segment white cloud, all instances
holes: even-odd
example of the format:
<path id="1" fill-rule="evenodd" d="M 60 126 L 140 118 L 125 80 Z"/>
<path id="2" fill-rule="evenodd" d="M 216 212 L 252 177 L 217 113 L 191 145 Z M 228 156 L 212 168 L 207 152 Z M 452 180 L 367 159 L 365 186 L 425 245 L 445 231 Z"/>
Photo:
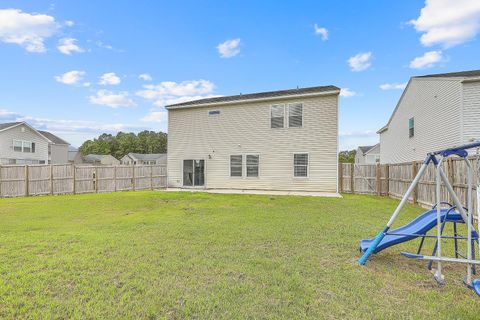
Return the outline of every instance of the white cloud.
<path id="1" fill-rule="evenodd" d="M 90 103 L 99 105 L 103 105 L 114 108 L 123 107 L 131 107 L 136 106 L 135 102 L 129 98 L 128 92 L 121 92 L 115 93 L 105 90 L 100 90 L 94 95 L 89 97 Z"/>
<path id="2" fill-rule="evenodd" d="M 142 121 L 147 122 L 160 122 L 162 123 L 167 122 L 168 116 L 167 112 L 163 111 L 154 111 L 152 112 L 151 112 L 141 119 Z"/>
<path id="3" fill-rule="evenodd" d="M 66 20 L 64 23 L 64 25 L 70 27 L 74 26 L 75 22 L 74 24 L 74 21 L 70 20 Z"/>
<path id="4" fill-rule="evenodd" d="M 62 38 L 64 39 L 60 39 L 57 48 L 60 52 L 67 55 L 71 55 L 71 53 L 75 52 L 79 53 L 84 52 L 84 49 L 83 49 L 76 44 L 77 39 L 71 38 Z"/>
<path id="5" fill-rule="evenodd" d="M 44 43 L 45 40 L 55 34 L 58 28 L 58 26 L 53 17 L 45 14 L 30 14 L 17 9 L 0 9 L 0 41 L 7 43 L 17 44 L 25 48 L 29 52 L 45 52 L 46 50 Z"/>
<path id="6" fill-rule="evenodd" d="M 384 83 L 386 84 L 381 84 L 380 87 L 381 90 L 387 90 L 398 89 L 402 90 L 406 87 L 407 83 Z"/>
<path id="7" fill-rule="evenodd" d="M 340 91 L 340 96 L 344 97 L 348 98 L 346 97 L 351 97 L 356 95 L 357 93 L 353 91 L 348 88 L 342 88 Z"/>
<path id="8" fill-rule="evenodd" d="M 109 72 L 111 73 L 106 73 L 101 76 L 100 79 L 99 84 L 104 85 L 117 85 L 121 83 L 121 79 L 113 72 Z"/>
<path id="9" fill-rule="evenodd" d="M 81 81 L 86 72 L 83 71 L 73 70 L 58 76 L 55 76 L 55 80 L 58 82 L 69 85 L 73 85 L 79 83 L 77 82 Z"/>
<path id="10" fill-rule="evenodd" d="M 240 48 L 239 48 L 241 40 L 238 38 L 234 39 L 231 39 L 219 44 L 217 47 L 219 53 L 222 58 L 230 58 L 235 56 L 239 54 L 240 52 Z"/>
<path id="11" fill-rule="evenodd" d="M 314 26 L 315 33 L 316 35 L 320 35 L 322 40 L 324 41 L 328 40 L 329 33 L 327 29 L 323 27 L 319 27 L 316 23 Z"/>
<path id="12" fill-rule="evenodd" d="M 410 21 L 417 31 L 423 33 L 420 39 L 421 43 L 425 46 L 431 46 L 437 44 L 443 45 L 446 48 L 460 44 L 470 39 L 474 38 L 480 29 L 480 1 L 476 0 L 426 0 L 425 5 L 422 9 L 418 18 Z"/>
<path id="13" fill-rule="evenodd" d="M 417 69 L 421 69 L 433 67 L 436 63 L 440 62 L 443 60 L 442 51 L 430 51 L 428 52 L 427 52 L 422 56 L 414 58 L 410 63 L 410 68 Z"/>
<path id="14" fill-rule="evenodd" d="M 215 96 L 211 93 L 214 91 L 215 85 L 211 82 L 207 80 L 191 80 L 180 82 L 180 83 L 169 81 L 162 82 L 156 85 L 150 84 L 143 86 L 144 90 L 136 91 L 136 95 L 155 102 L 154 105 L 161 107 L 170 104 L 178 103 Z"/>
<path id="15" fill-rule="evenodd" d="M 367 52 L 365 53 L 360 53 L 354 56 L 349 58 L 348 61 L 347 61 L 352 71 L 359 72 L 359 71 L 363 71 L 367 69 L 371 66 L 371 62 L 372 54 L 371 52 Z"/>
<path id="16" fill-rule="evenodd" d="M 140 79 L 146 81 L 151 81 L 153 80 L 151 76 L 149 74 L 143 73 L 145 74 L 141 74 L 137 77 Z"/>
<path id="17" fill-rule="evenodd" d="M 110 133 L 114 134 L 120 131 L 129 132 L 133 131 L 138 132 L 147 129 L 151 129 L 144 126 L 134 125 L 122 123 L 106 123 L 102 122 L 81 120 L 59 119 L 40 118 L 22 115 L 5 109 L 0 109 L 0 121 L 10 122 L 17 121 L 25 121 L 37 129 L 42 130 L 46 130 L 58 135 L 74 145 L 80 146 L 86 139 L 90 139 L 102 133 Z"/>

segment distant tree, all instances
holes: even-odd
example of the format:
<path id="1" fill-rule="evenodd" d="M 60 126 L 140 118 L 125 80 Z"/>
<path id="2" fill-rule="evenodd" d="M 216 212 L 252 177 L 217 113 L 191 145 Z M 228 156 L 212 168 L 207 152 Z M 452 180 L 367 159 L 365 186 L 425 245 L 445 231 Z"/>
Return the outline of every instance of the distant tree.
<path id="1" fill-rule="evenodd" d="M 342 163 L 353 163 L 355 162 L 356 150 L 348 150 L 344 151 L 340 151 L 339 154 L 339 162 Z"/>
<path id="2" fill-rule="evenodd" d="M 109 154 L 119 159 L 130 152 L 139 153 L 166 153 L 167 149 L 167 134 L 163 132 L 157 132 L 145 130 L 137 134 L 131 133 L 118 132 L 116 136 L 105 133 L 96 138 L 84 142 L 79 149 L 82 155 L 93 154 Z"/>

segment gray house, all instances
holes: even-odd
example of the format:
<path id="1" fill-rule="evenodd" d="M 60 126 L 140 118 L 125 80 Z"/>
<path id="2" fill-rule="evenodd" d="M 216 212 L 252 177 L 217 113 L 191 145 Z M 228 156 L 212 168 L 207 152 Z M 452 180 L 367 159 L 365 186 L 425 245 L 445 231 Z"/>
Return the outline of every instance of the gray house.
<path id="1" fill-rule="evenodd" d="M 59 164 L 68 163 L 68 149 L 69 143 L 55 135 L 46 131 L 37 130 L 25 122 L 0 123 L 0 164 Z"/>
<path id="2" fill-rule="evenodd" d="M 380 134 L 380 163 L 397 163 L 418 160 L 423 160 L 428 152 L 466 143 L 472 140 L 480 138 L 480 70 L 468 71 L 420 76 L 412 77 L 406 87 L 387 124 L 377 132 Z"/>
<path id="3" fill-rule="evenodd" d="M 341 90 L 334 86 L 315 87 L 211 98 L 170 105 L 166 107 L 168 111 L 168 187 L 180 187 L 189 188 L 304 191 L 337 192 L 338 144 L 338 97 Z"/>
<path id="4" fill-rule="evenodd" d="M 375 164 L 380 162 L 380 145 L 378 142 L 378 144 L 371 146 L 359 146 L 357 149 L 355 157 L 355 163 L 360 165 L 367 164 Z"/>
<path id="5" fill-rule="evenodd" d="M 128 154 L 121 158 L 120 160 L 121 164 L 128 165 L 166 165 L 167 163 L 167 154 L 146 154 L 132 153 L 128 153 Z"/>
<path id="6" fill-rule="evenodd" d="M 80 158 L 82 158 L 82 160 L 81 164 L 100 165 L 119 165 L 120 161 L 114 157 L 110 155 L 105 155 L 89 154 Z"/>

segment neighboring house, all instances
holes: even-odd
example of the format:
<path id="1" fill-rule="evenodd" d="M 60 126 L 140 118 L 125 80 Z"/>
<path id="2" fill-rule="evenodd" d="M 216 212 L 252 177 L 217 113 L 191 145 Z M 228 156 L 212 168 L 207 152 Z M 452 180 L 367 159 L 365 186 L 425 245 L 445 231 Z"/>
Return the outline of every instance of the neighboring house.
<path id="1" fill-rule="evenodd" d="M 378 131 L 380 135 L 381 154 L 380 159 L 381 163 L 398 163 L 424 159 L 428 152 L 465 143 L 480 138 L 480 70 L 468 71 L 412 77 L 408 83 L 396 107 L 387 124 Z"/>
<path id="2" fill-rule="evenodd" d="M 128 165 L 166 165 L 167 161 L 167 154 L 145 154 L 133 153 L 129 153 L 126 155 L 120 160 L 121 164 Z"/>
<path id="3" fill-rule="evenodd" d="M 373 146 L 359 146 L 357 149 L 355 157 L 355 163 L 358 164 L 375 164 L 380 162 L 380 145 L 379 143 Z"/>
<path id="4" fill-rule="evenodd" d="M 49 146 L 48 152 L 49 156 L 48 163 L 55 164 L 68 164 L 68 155 L 69 143 L 55 135 L 47 131 L 37 130 L 50 141 Z"/>
<path id="5" fill-rule="evenodd" d="M 71 147 L 70 147 L 68 151 L 68 162 L 72 164 L 82 164 L 83 162 L 83 158 L 81 154 L 77 148 Z"/>
<path id="6" fill-rule="evenodd" d="M 68 143 L 62 139 L 51 133 L 46 131 L 37 130 L 25 122 L 13 122 L 0 124 L 0 164 L 60 164 L 68 162 Z"/>
<path id="7" fill-rule="evenodd" d="M 89 154 L 87 155 L 82 157 L 82 161 L 81 164 L 100 165 L 119 165 L 120 161 L 114 157 L 110 155 L 105 155 Z"/>
<path id="8" fill-rule="evenodd" d="M 337 192 L 338 114 L 338 97 L 340 90 L 334 86 L 322 86 L 233 96 L 209 98 L 166 106 L 168 113 L 168 187 L 185 187 L 272 190 L 287 190 Z"/>

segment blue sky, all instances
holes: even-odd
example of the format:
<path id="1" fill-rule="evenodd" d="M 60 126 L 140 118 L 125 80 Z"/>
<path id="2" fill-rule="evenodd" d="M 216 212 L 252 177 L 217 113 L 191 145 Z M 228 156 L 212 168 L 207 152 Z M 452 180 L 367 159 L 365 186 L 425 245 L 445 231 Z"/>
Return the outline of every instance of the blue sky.
<path id="1" fill-rule="evenodd" d="M 237 1 L 177 1 L 7 1 L 0 2 L 0 122 L 26 120 L 39 128 L 49 130 L 61 136 L 75 146 L 103 132 L 154 130 L 167 130 L 164 104 L 202 97 L 266 91 L 331 84 L 343 89 L 340 105 L 340 148 L 345 149 L 376 142 L 378 138 L 375 132 L 386 123 L 410 76 L 424 74 L 474 69 L 480 69 L 478 32 L 480 28 L 480 0 L 400 1 Z"/>

